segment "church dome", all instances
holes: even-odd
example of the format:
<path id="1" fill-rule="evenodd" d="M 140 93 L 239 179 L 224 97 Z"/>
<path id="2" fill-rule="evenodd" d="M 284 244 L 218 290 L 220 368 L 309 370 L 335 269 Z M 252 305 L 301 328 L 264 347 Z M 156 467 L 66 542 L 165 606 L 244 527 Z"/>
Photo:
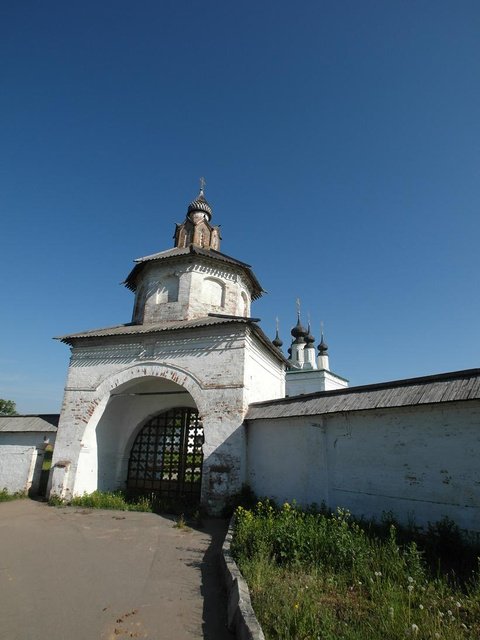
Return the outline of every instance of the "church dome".
<path id="1" fill-rule="evenodd" d="M 298 318 L 296 326 L 291 330 L 291 334 L 295 339 L 296 342 L 304 342 L 306 337 L 308 334 L 307 328 L 306 330 L 301 323 L 300 316 L 300 314 L 298 314 Z"/>
<path id="2" fill-rule="evenodd" d="M 307 347 L 314 347 L 315 338 L 314 337 L 311 333 L 310 322 L 307 329 L 307 335 L 305 336 L 305 340 Z"/>
<path id="3" fill-rule="evenodd" d="M 321 341 L 318 346 L 319 355 L 325 355 L 328 349 L 328 345 L 326 343 L 324 339 L 323 333 L 322 332 Z"/>
<path id="4" fill-rule="evenodd" d="M 278 330 L 277 329 L 276 335 L 272 342 L 272 344 L 276 347 L 280 349 L 282 347 L 283 343 L 279 336 Z"/>
<path id="5" fill-rule="evenodd" d="M 207 217 L 207 221 L 211 221 L 210 220 L 212 216 L 212 211 L 211 207 L 204 197 L 203 189 L 201 189 L 198 195 L 188 206 L 187 214 L 192 220 L 192 214 L 199 213 L 204 213 Z"/>

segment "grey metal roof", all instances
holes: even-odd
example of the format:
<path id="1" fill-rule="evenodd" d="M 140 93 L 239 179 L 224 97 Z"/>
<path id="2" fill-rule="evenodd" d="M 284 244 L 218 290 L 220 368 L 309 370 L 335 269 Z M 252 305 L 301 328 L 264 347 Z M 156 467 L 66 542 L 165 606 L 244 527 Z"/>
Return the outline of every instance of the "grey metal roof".
<path id="1" fill-rule="evenodd" d="M 249 325 L 253 331 L 263 344 L 280 360 L 286 364 L 289 364 L 279 349 L 277 349 L 263 331 L 256 323 L 258 319 L 249 318 L 237 316 L 224 316 L 211 314 L 207 317 L 195 320 L 185 321 L 173 321 L 154 324 L 124 324 L 105 328 L 95 329 L 83 332 L 61 336 L 54 338 L 72 346 L 75 340 L 101 337 L 116 336 L 139 335 L 169 331 L 176 331 L 229 324 L 240 324 Z"/>
<path id="2" fill-rule="evenodd" d="M 251 404 L 246 416 L 247 420 L 327 414 L 350 411 L 356 411 L 457 401 L 480 399 L 480 369 L 472 369 L 463 371 L 452 372 L 422 377 L 354 387 L 332 391 L 325 391 L 258 403 Z"/>
<path id="3" fill-rule="evenodd" d="M 57 430 L 60 414 L 40 414 L 38 415 L 1 416 L 0 417 L 0 432 L 56 432 Z"/>
<path id="4" fill-rule="evenodd" d="M 144 324 L 132 324 L 132 323 L 117 325 L 110 327 L 88 330 L 83 332 L 61 336 L 54 338 L 68 344 L 72 344 L 72 340 L 82 338 L 132 335 L 154 333 L 165 331 L 189 329 L 233 323 L 240 323 L 247 324 L 253 321 L 249 318 L 227 317 L 208 317 L 187 321 L 169 321 L 160 323 Z"/>
<path id="5" fill-rule="evenodd" d="M 258 299 L 264 293 L 263 289 L 252 270 L 250 265 L 215 250 L 202 248 L 191 244 L 188 248 L 174 248 L 147 256 L 139 258 L 135 260 L 136 264 L 124 282 L 127 288 L 133 291 L 136 290 L 137 277 L 146 264 L 152 261 L 169 260 L 184 256 L 195 255 L 207 258 L 212 260 L 224 262 L 238 267 L 245 272 L 252 286 L 252 299 Z"/>

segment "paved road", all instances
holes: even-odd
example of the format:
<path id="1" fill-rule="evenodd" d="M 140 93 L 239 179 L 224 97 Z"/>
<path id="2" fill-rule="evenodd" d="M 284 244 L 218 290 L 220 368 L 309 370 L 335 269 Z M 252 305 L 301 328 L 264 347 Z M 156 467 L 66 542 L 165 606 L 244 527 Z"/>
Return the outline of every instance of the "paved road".
<path id="1" fill-rule="evenodd" d="M 172 519 L 151 514 L 50 507 L 46 504 L 25 500 L 0 504 L 0 637 L 4 640 L 123 640 L 127 638 L 158 640 L 189 640 L 196 638 L 215 640 L 232 640 L 233 636 L 225 629 L 225 599 L 218 566 L 218 555 L 226 528 L 225 522 L 208 520 L 204 529 L 185 531 L 174 528 Z"/>

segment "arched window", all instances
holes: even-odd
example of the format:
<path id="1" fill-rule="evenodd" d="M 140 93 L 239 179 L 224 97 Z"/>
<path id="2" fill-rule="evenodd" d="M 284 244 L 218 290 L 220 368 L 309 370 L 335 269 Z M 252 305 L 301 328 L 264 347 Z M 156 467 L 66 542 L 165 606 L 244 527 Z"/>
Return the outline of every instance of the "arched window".
<path id="1" fill-rule="evenodd" d="M 239 315 L 246 317 L 250 316 L 249 315 L 249 310 L 248 299 L 246 293 L 242 291 L 240 296 L 239 307 L 240 307 L 239 311 Z"/>
<path id="2" fill-rule="evenodd" d="M 133 322 L 142 322 L 143 318 L 145 302 L 145 288 L 143 284 L 136 290 L 136 296 L 133 317 Z"/>
<path id="3" fill-rule="evenodd" d="M 156 293 L 156 304 L 159 304 L 169 302 L 174 302 L 178 301 L 179 282 L 179 278 L 174 275 L 170 275 L 163 278 L 159 284 Z"/>
<path id="4" fill-rule="evenodd" d="M 225 286 L 221 281 L 215 278 L 207 277 L 203 280 L 202 291 L 202 301 L 207 304 L 219 307 L 223 307 L 225 303 Z"/>

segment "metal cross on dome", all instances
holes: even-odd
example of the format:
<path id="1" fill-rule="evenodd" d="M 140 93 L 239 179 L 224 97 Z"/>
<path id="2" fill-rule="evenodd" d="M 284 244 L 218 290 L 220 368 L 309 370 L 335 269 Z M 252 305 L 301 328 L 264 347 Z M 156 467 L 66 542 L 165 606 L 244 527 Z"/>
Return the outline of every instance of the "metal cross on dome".
<path id="1" fill-rule="evenodd" d="M 203 193 L 206 183 L 206 181 L 204 177 L 201 177 L 200 180 L 200 191 Z"/>
<path id="2" fill-rule="evenodd" d="M 298 317 L 300 317 L 301 305 L 300 299 L 298 297 L 296 300 L 297 313 Z"/>

